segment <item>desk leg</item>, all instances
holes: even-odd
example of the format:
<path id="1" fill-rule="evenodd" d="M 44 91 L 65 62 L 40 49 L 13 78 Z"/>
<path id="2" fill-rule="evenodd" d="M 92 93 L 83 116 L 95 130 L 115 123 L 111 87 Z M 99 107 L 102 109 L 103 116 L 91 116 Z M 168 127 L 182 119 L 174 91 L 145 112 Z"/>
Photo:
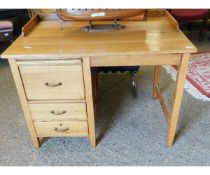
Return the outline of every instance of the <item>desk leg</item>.
<path id="1" fill-rule="evenodd" d="M 156 99 L 158 98 L 158 93 L 156 87 L 156 85 L 159 85 L 160 76 L 160 72 L 161 66 L 157 65 L 159 66 L 155 66 L 154 74 L 153 89 L 153 98 Z"/>
<path id="2" fill-rule="evenodd" d="M 92 81 L 91 72 L 90 61 L 89 57 L 83 57 L 83 65 L 84 79 L 85 85 L 86 103 L 87 107 L 88 121 L 89 134 L 91 145 L 92 147 L 96 147 L 96 142 L 95 125 L 95 116 L 94 107 L 93 94 Z"/>
<path id="3" fill-rule="evenodd" d="M 176 86 L 174 95 L 174 99 L 172 109 L 171 116 L 169 122 L 168 131 L 167 146 L 172 146 L 173 144 L 174 139 L 177 125 L 179 114 L 180 109 L 182 100 L 183 93 L 185 81 L 188 67 L 189 60 L 190 58 L 190 54 L 186 53 L 188 54 L 183 54 L 182 59 L 181 57 L 181 62 L 178 69 L 176 81 Z"/>
<path id="4" fill-rule="evenodd" d="M 21 104 L 24 114 L 25 119 L 27 124 L 32 141 L 33 144 L 35 148 L 39 148 L 40 145 L 38 137 L 37 137 L 35 129 L 33 123 L 32 119 L 31 114 L 28 103 L 25 93 L 24 89 L 20 75 L 18 68 L 18 67 L 15 60 L 11 60 L 10 58 L 9 62 L 10 66 L 13 76 L 17 90 Z"/>
<path id="5" fill-rule="evenodd" d="M 97 96 L 98 88 L 98 77 L 97 68 L 93 68 L 91 69 L 92 73 L 92 80 L 93 94 L 94 104 L 96 104 L 98 99 L 98 94 Z"/>

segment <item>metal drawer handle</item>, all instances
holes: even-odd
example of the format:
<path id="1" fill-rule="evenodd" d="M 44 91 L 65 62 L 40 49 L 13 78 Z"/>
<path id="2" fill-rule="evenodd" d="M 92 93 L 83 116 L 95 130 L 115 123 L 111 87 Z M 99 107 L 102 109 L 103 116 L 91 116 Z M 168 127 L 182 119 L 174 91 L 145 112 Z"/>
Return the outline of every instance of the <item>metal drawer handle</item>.
<path id="1" fill-rule="evenodd" d="M 59 132 L 65 132 L 69 130 L 69 127 L 62 128 L 58 128 L 56 127 L 55 126 L 54 131 Z"/>
<path id="2" fill-rule="evenodd" d="M 54 115 L 62 115 L 66 113 L 68 111 L 65 110 L 61 111 L 57 111 L 51 110 L 50 113 Z"/>
<path id="3" fill-rule="evenodd" d="M 62 82 L 52 83 L 46 82 L 45 85 L 51 87 L 61 86 L 62 84 Z"/>

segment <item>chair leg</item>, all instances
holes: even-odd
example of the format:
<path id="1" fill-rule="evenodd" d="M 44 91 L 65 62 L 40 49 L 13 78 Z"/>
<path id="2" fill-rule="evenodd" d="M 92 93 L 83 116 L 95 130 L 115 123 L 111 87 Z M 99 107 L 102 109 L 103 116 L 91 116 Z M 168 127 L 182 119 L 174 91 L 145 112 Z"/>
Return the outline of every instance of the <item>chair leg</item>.
<path id="1" fill-rule="evenodd" d="M 136 98 L 137 96 L 136 84 L 135 79 L 135 72 L 131 72 L 131 92 L 133 97 Z"/>
<path id="2" fill-rule="evenodd" d="M 203 41 L 204 35 L 203 31 L 204 32 L 205 32 L 207 27 L 208 18 L 206 15 L 203 19 L 203 21 L 200 29 L 199 36 L 199 41 Z"/>

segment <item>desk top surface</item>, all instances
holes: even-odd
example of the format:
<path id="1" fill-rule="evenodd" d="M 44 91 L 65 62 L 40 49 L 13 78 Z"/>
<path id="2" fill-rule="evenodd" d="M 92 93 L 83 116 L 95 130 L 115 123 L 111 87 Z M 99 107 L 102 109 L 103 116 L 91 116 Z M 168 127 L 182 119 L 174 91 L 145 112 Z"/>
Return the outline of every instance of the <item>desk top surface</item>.
<path id="1" fill-rule="evenodd" d="M 85 32 L 80 30 L 80 27 L 87 25 L 87 22 L 69 22 L 63 24 L 63 30 L 60 29 L 60 23 L 57 21 L 40 21 L 26 37 L 21 36 L 0 56 L 3 58 L 19 58 L 26 59 L 34 57 L 41 58 L 68 57 L 94 56 L 121 55 L 163 54 L 172 53 L 192 53 L 198 51 L 195 47 L 186 37 L 181 31 L 172 25 L 167 16 L 163 16 L 159 17 L 148 17 L 147 21 L 120 21 L 120 24 L 124 24 L 128 27 L 120 31 L 104 32 Z"/>

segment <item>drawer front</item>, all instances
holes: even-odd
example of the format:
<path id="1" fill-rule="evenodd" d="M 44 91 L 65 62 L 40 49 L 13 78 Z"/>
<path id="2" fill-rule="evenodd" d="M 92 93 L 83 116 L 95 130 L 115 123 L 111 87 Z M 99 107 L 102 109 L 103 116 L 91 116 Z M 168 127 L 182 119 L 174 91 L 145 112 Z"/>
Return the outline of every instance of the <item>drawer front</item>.
<path id="1" fill-rule="evenodd" d="M 58 103 L 54 104 L 29 104 L 30 110 L 32 115 L 32 119 L 35 121 L 51 121 L 74 120 L 87 120 L 86 108 L 86 104 L 84 103 Z"/>
<path id="2" fill-rule="evenodd" d="M 35 129 L 38 137 L 60 137 L 77 136 L 88 136 L 88 126 L 86 121 L 65 121 L 63 122 L 34 122 Z"/>
<path id="3" fill-rule="evenodd" d="M 62 99 L 84 99 L 84 88 L 83 73 L 82 66 L 80 63 L 79 65 L 57 66 L 58 65 L 46 66 L 47 65 L 41 66 L 33 66 L 29 65 L 25 66 L 19 66 L 19 68 L 24 86 L 26 94 L 28 100 L 39 100 Z"/>

